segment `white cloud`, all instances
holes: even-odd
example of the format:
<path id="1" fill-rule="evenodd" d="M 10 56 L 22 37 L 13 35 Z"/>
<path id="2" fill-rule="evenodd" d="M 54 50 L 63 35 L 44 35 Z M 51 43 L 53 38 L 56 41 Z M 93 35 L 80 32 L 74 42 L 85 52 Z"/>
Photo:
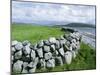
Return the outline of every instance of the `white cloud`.
<path id="1" fill-rule="evenodd" d="M 12 20 L 15 21 L 23 21 L 27 22 L 30 21 L 28 22 L 43 21 L 58 21 L 62 22 L 60 21 L 65 22 L 78 22 L 89 23 L 92 19 L 92 21 L 96 21 L 94 20 L 95 18 L 95 7 L 93 6 L 88 6 L 72 5 L 54 4 L 40 3 L 24 2 L 19 2 L 13 1 L 12 6 Z"/>

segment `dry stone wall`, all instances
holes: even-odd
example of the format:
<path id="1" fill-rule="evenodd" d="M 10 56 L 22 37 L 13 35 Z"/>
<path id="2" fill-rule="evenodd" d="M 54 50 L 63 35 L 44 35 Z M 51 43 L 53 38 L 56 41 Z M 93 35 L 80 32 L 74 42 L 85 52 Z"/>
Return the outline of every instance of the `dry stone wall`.
<path id="1" fill-rule="evenodd" d="M 12 57 L 12 72 L 21 73 L 32 73 L 36 72 L 36 69 L 49 69 L 49 68 L 51 69 L 55 67 L 56 66 L 62 66 L 64 64 L 71 64 L 73 58 L 74 60 L 78 53 L 79 49 L 80 51 L 81 34 L 80 36 L 79 32 L 73 32 L 75 33 L 71 33 L 68 35 L 69 34 L 64 34 L 64 35 L 58 38 L 52 37 L 51 37 L 47 40 L 42 40 L 39 42 L 33 45 L 28 41 L 27 40 L 22 42 L 16 41 L 17 40 L 12 41 L 12 47 L 11 45 L 12 51 L 11 50 Z"/>

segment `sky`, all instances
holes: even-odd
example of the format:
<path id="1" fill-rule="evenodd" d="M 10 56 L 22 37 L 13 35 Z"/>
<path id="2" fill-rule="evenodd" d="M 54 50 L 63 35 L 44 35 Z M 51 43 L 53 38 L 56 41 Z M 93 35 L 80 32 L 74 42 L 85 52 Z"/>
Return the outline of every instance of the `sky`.
<path id="1" fill-rule="evenodd" d="M 42 24 L 40 25 L 45 24 L 43 25 L 50 24 L 65 24 L 74 22 L 85 23 L 91 24 L 95 24 L 95 6 L 91 6 L 77 5 L 60 4 L 47 3 L 43 3 L 29 2 L 28 2 L 12 1 L 12 22 L 25 23 L 29 23 Z"/>

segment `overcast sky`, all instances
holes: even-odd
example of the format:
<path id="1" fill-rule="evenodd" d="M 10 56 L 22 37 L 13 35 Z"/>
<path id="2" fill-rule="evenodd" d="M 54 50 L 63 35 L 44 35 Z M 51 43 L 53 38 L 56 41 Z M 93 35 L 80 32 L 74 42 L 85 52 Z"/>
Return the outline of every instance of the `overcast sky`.
<path id="1" fill-rule="evenodd" d="M 24 2 L 12 1 L 12 22 L 16 22 L 29 23 L 36 23 L 41 24 L 39 23 L 45 24 L 45 23 L 49 24 L 51 21 L 51 24 L 56 23 L 56 24 L 59 23 L 57 24 L 61 23 L 64 24 L 62 23 L 78 22 L 86 23 L 95 24 L 95 6 L 90 6 L 74 5 L 69 5 L 65 4 L 67 5 L 61 4 L 56 4 L 40 3 L 28 2 Z"/>

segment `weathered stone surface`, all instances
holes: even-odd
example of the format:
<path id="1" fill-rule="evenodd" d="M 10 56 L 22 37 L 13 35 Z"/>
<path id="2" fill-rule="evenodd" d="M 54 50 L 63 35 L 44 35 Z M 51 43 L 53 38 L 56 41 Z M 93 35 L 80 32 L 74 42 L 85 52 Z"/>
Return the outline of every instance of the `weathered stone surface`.
<path id="1" fill-rule="evenodd" d="M 34 60 L 36 56 L 36 54 L 34 50 L 32 50 L 31 53 L 31 60 Z"/>
<path id="2" fill-rule="evenodd" d="M 27 45 L 23 47 L 23 52 L 25 55 L 30 54 L 31 51 L 30 46 Z"/>
<path id="3" fill-rule="evenodd" d="M 36 66 L 34 67 L 28 71 L 30 72 L 28 73 L 34 73 L 36 70 Z"/>
<path id="4" fill-rule="evenodd" d="M 40 48 L 36 50 L 38 54 L 39 57 L 42 58 L 43 58 L 43 52 L 42 48 Z"/>
<path id="5" fill-rule="evenodd" d="M 59 49 L 59 53 L 63 56 L 64 56 L 64 51 L 63 47 Z"/>
<path id="6" fill-rule="evenodd" d="M 16 51 L 14 47 L 11 47 L 11 54 L 13 55 Z"/>
<path id="7" fill-rule="evenodd" d="M 13 71 L 16 73 L 21 73 L 23 61 L 18 60 L 15 64 L 14 62 Z"/>
<path id="8" fill-rule="evenodd" d="M 12 41 L 12 46 L 15 46 L 18 42 L 19 41 L 16 40 Z"/>
<path id="9" fill-rule="evenodd" d="M 56 50 L 55 47 L 56 46 L 52 44 L 50 47 L 53 52 Z"/>
<path id="10" fill-rule="evenodd" d="M 44 43 L 42 39 L 38 44 L 38 46 L 39 48 L 44 46 Z"/>
<path id="11" fill-rule="evenodd" d="M 28 65 L 28 62 L 23 62 L 23 67 L 25 70 Z"/>
<path id="12" fill-rule="evenodd" d="M 21 73 L 29 73 L 28 70 L 24 69 L 23 69 Z"/>
<path id="13" fill-rule="evenodd" d="M 20 59 L 22 56 L 22 51 L 21 50 L 15 53 L 15 59 Z"/>
<path id="14" fill-rule="evenodd" d="M 48 68 L 54 68 L 55 66 L 55 60 L 53 59 L 51 59 L 47 61 L 46 66 Z"/>
<path id="15" fill-rule="evenodd" d="M 44 47 L 44 51 L 47 52 L 51 51 L 50 50 L 50 47 L 45 45 Z"/>
<path id="16" fill-rule="evenodd" d="M 48 59 L 52 58 L 52 53 L 50 52 L 46 53 L 44 55 L 45 60 L 50 60 Z"/>
<path id="17" fill-rule="evenodd" d="M 69 51 L 68 50 L 65 54 L 65 61 L 67 64 L 71 64 L 72 58 L 72 53 Z"/>
<path id="18" fill-rule="evenodd" d="M 33 62 L 34 63 L 34 67 L 38 64 L 39 60 L 39 57 L 36 57 Z"/>
<path id="19" fill-rule="evenodd" d="M 20 42 L 18 42 L 15 46 L 16 51 L 17 50 L 21 50 L 23 47 L 22 43 Z"/>
<path id="20" fill-rule="evenodd" d="M 48 40 L 44 40 L 44 44 L 49 46 L 50 45 L 51 45 L 49 41 Z"/>
<path id="21" fill-rule="evenodd" d="M 30 45 L 30 42 L 27 40 L 26 40 L 22 42 L 23 46 Z"/>
<path id="22" fill-rule="evenodd" d="M 61 48 L 60 47 L 60 43 L 59 40 L 56 40 L 55 47 L 57 49 Z"/>
<path id="23" fill-rule="evenodd" d="M 62 40 L 60 40 L 60 45 L 63 46 L 66 42 L 66 40 L 64 39 Z"/>
<path id="24" fill-rule="evenodd" d="M 61 57 L 62 56 L 58 56 L 55 58 L 55 62 L 57 66 L 58 65 L 62 66 L 63 65 L 63 61 Z"/>
<path id="25" fill-rule="evenodd" d="M 41 64 L 41 68 L 44 68 L 45 70 L 46 64 L 45 59 L 40 59 L 39 63 Z"/>
<path id="26" fill-rule="evenodd" d="M 53 44 L 56 43 L 56 38 L 54 37 L 50 37 L 49 40 L 49 42 Z"/>

